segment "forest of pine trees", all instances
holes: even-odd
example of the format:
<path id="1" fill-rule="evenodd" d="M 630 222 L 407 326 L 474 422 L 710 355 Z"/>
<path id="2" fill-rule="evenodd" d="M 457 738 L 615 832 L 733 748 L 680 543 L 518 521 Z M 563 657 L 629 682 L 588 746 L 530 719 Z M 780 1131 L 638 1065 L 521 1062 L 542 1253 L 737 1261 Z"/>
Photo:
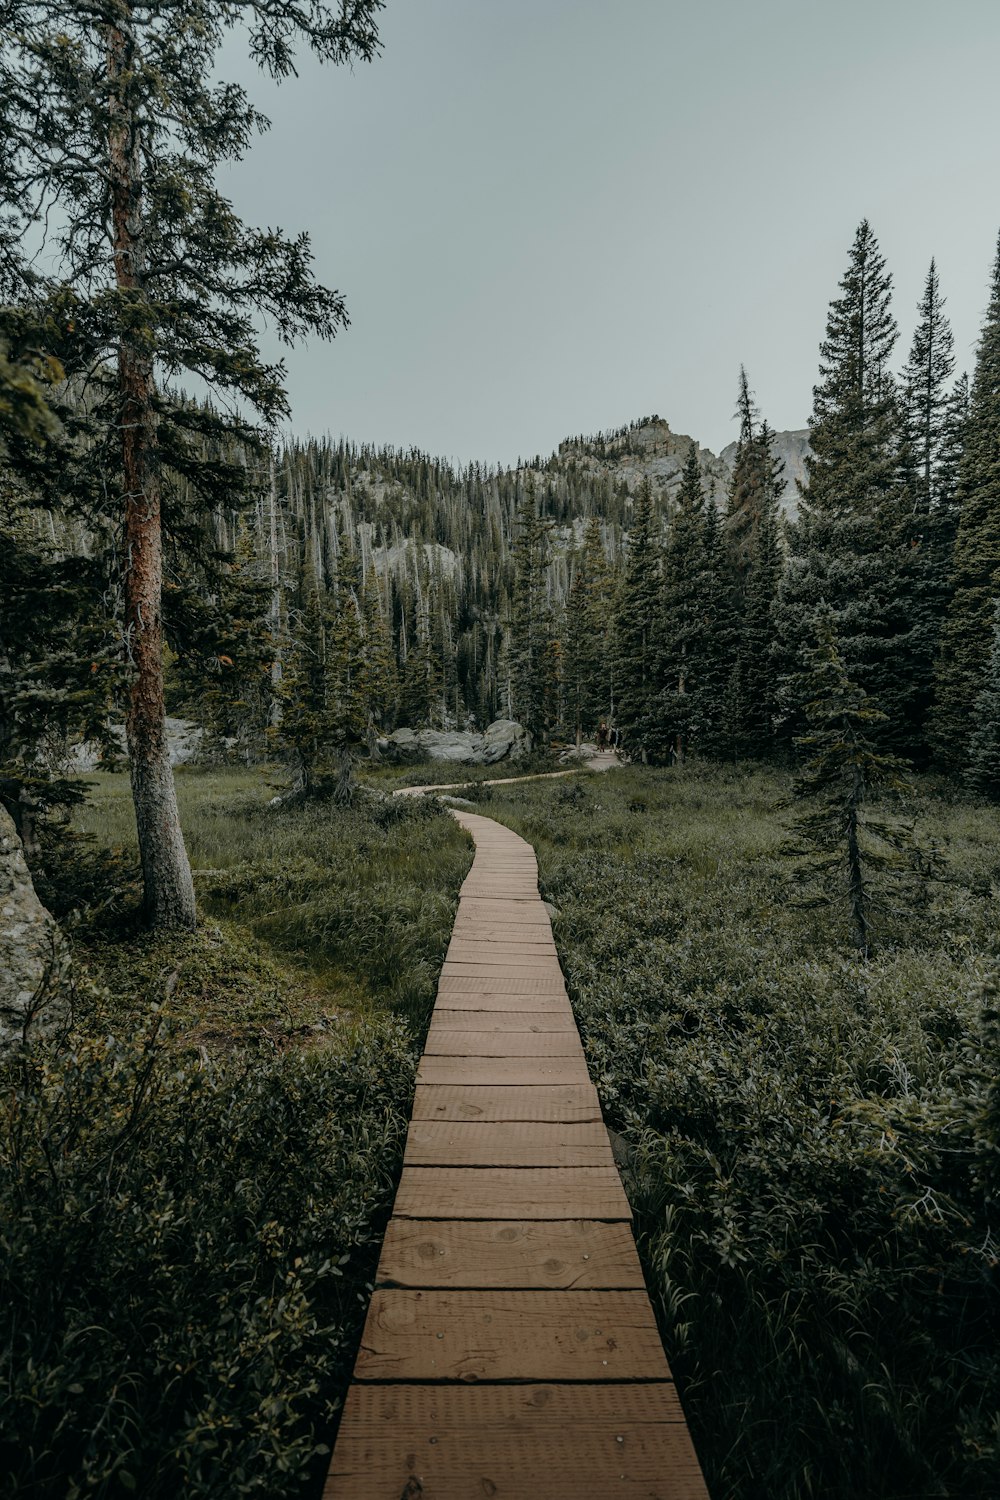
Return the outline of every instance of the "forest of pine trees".
<path id="1" fill-rule="evenodd" d="M 935 765 L 988 794 L 996 792 L 996 613 L 1000 589 L 1000 258 L 971 381 L 959 374 L 936 265 L 931 263 L 908 357 L 899 358 L 890 276 L 870 224 L 859 226 L 827 323 L 809 428 L 810 449 L 795 516 L 783 513 L 784 476 L 745 369 L 737 380 L 738 441 L 721 505 L 693 444 L 672 486 L 634 464 L 655 417 L 615 432 L 567 440 L 552 459 L 505 469 L 459 468 L 423 454 L 324 440 L 292 442 L 273 454 L 216 431 L 195 406 L 177 404 L 190 454 L 164 482 L 167 709 L 203 724 L 221 752 L 249 760 L 285 756 L 302 788 L 345 755 L 367 755 L 396 726 L 473 727 L 503 716 L 523 721 L 537 741 L 583 742 L 603 719 L 617 728 L 624 753 L 646 763 L 791 757 L 815 695 L 806 667 L 822 614 L 849 682 L 878 714 L 877 749 L 921 767 Z M 19 437 L 8 439 L 4 493 L 3 766 L 5 797 L 20 813 L 46 780 L 57 797 L 58 746 L 77 733 L 99 738 L 120 696 L 121 593 L 107 519 L 83 502 L 90 413 L 67 383 L 60 388 L 61 427 L 48 455 Z M 75 487 L 52 500 L 53 452 Z M 202 470 L 197 484 L 186 476 L 195 450 Z M 8 319 L 8 346 L 25 345 Z"/>

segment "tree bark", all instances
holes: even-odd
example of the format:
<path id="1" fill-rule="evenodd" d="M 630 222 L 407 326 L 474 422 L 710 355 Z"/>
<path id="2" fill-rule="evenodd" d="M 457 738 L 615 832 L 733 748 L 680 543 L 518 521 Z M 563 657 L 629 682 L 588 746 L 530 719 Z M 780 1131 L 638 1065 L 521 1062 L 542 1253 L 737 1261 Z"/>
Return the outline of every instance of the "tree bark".
<path id="1" fill-rule="evenodd" d="M 125 647 L 131 674 L 126 731 L 147 917 L 153 927 L 192 929 L 196 923 L 196 910 L 192 877 L 181 830 L 166 735 L 163 672 L 161 498 L 157 466 L 157 423 L 153 363 L 142 329 L 143 218 L 141 149 L 137 124 L 126 93 L 134 46 L 123 26 L 108 28 L 108 69 L 110 105 L 109 156 L 114 263 L 117 288 L 129 315 L 118 342 L 121 460 L 123 495 L 123 566 Z"/>

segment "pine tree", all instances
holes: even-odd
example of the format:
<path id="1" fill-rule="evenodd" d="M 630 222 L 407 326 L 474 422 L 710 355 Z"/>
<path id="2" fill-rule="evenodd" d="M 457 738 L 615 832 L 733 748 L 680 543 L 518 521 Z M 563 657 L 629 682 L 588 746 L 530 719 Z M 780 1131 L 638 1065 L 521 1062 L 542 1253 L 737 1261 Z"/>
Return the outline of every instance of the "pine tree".
<path id="1" fill-rule="evenodd" d="M 253 57 L 277 78 L 292 73 L 295 44 L 303 42 L 323 61 L 371 58 L 379 43 L 372 19 L 379 0 L 357 0 L 348 7 L 298 6 L 291 0 L 251 0 L 237 9 L 221 0 L 172 0 L 153 6 L 122 0 L 71 8 L 57 0 L 13 0 L 0 9 L 0 192 L 5 298 L 31 306 L 58 306 L 70 292 L 79 302 L 74 364 L 63 360 L 68 375 L 87 375 L 89 412 L 99 440 L 87 451 L 119 502 L 125 642 L 130 679 L 126 731 L 147 911 L 154 926 L 192 927 L 195 920 L 194 890 L 180 826 L 166 740 L 163 670 L 163 530 L 171 470 L 199 491 L 211 491 L 215 470 L 199 466 L 190 428 L 251 432 L 244 421 L 222 417 L 219 405 L 197 413 L 164 398 L 157 379 L 194 375 L 235 407 L 257 413 L 266 425 L 286 413 L 280 370 L 260 357 L 255 326 L 265 316 L 286 342 L 309 331 L 328 337 L 345 321 L 342 299 L 311 280 L 307 239 L 248 230 L 215 186 L 217 164 L 243 155 L 254 133 L 268 124 L 237 85 L 219 86 L 215 61 L 229 27 L 245 27 Z M 35 253 L 37 225 L 50 226 L 43 257 Z"/>
<path id="2" fill-rule="evenodd" d="M 513 549 L 514 573 L 511 622 L 511 667 L 514 715 L 538 742 L 547 738 L 549 726 L 546 709 L 551 703 L 552 658 L 551 653 L 552 627 L 546 592 L 548 553 L 548 528 L 539 516 L 534 477 L 530 473 L 521 493 L 516 515 Z"/>
<path id="3" fill-rule="evenodd" d="M 932 716 L 932 732 L 936 757 L 945 768 L 960 769 L 966 762 L 978 697 L 986 682 L 995 602 L 1000 595 L 1000 245 L 998 241 L 991 296 L 978 347 L 959 470 L 958 503 L 960 507 L 951 578 L 952 600 L 942 628 L 935 678 L 936 698 Z"/>
<path id="4" fill-rule="evenodd" d="M 894 862 L 911 844 L 907 827 L 868 810 L 872 795 L 878 792 L 902 793 L 908 789 L 903 777 L 904 762 L 877 749 L 876 737 L 885 717 L 859 686 L 851 681 L 835 635 L 835 617 L 830 609 L 820 606 L 812 620 L 813 639 L 805 652 L 799 690 L 808 725 L 807 733 L 796 738 L 796 747 L 808 754 L 796 780 L 795 792 L 806 804 L 795 819 L 798 832 L 811 854 L 810 868 L 816 873 L 838 876 L 847 904 L 852 940 L 862 959 L 873 954 L 872 909 L 872 872 Z"/>
<path id="5" fill-rule="evenodd" d="M 664 553 L 663 580 L 657 636 L 656 682 L 659 689 L 651 704 L 645 728 L 645 745 L 654 760 L 682 763 L 691 750 L 718 754 L 724 747 L 727 694 L 733 664 L 734 622 L 717 512 L 706 502 L 697 451 L 693 443 L 684 469 Z"/>
<path id="6" fill-rule="evenodd" d="M 795 698 L 800 653 L 812 614 L 822 604 L 834 611 L 838 643 L 849 675 L 887 714 L 877 731 L 899 742 L 911 721 L 909 698 L 913 685 L 898 669 L 912 624 L 902 573 L 904 546 L 900 533 L 899 455 L 901 440 L 900 406 L 889 363 L 897 332 L 890 308 L 891 282 L 870 225 L 865 220 L 857 231 L 839 298 L 831 302 L 810 426 L 810 452 L 797 523 L 791 531 L 792 550 L 775 613 L 778 646 L 782 659 L 782 699 L 786 734 L 795 734 L 802 727 L 804 705 Z"/>
<path id="7" fill-rule="evenodd" d="M 624 747 L 628 753 L 647 757 L 646 731 L 657 689 L 657 636 L 660 594 L 661 551 L 649 481 L 644 480 L 635 501 L 614 627 L 615 643 L 614 673 L 617 692 L 616 715 Z"/>
<path id="8" fill-rule="evenodd" d="M 610 601 L 610 577 L 599 520 L 591 518 L 585 530 L 583 545 L 575 555 L 573 580 L 567 600 L 564 674 L 567 704 L 568 728 L 579 745 L 585 733 L 591 733 L 601 717 L 607 717 L 611 710 L 608 637 Z"/>
<path id="9" fill-rule="evenodd" d="M 962 398 L 949 388 L 954 369 L 953 336 L 945 312 L 935 262 L 931 261 L 910 354 L 902 375 L 903 436 L 900 468 L 901 500 L 897 533 L 902 549 L 902 580 L 909 602 L 911 629 L 907 640 L 902 642 L 896 669 L 912 684 L 908 702 L 910 755 L 923 762 L 926 758 L 926 722 L 932 694 L 934 664 L 938 654 L 941 628 L 952 598 L 950 577 L 957 521 L 955 449 L 960 437 L 956 421 Z"/>
<path id="10" fill-rule="evenodd" d="M 994 606 L 993 639 L 984 682 L 975 704 L 970 742 L 962 777 L 967 786 L 994 801 L 1000 800 L 1000 600 Z"/>
<path id="11" fill-rule="evenodd" d="M 779 502 L 784 486 L 784 465 L 772 455 L 773 433 L 753 402 L 745 369 L 741 367 L 737 414 L 740 420 L 740 431 L 726 507 L 725 537 L 735 594 L 737 644 L 728 701 L 728 738 L 736 756 L 764 757 L 772 751 L 778 704 L 778 683 L 775 650 L 774 612 L 783 564 Z"/>

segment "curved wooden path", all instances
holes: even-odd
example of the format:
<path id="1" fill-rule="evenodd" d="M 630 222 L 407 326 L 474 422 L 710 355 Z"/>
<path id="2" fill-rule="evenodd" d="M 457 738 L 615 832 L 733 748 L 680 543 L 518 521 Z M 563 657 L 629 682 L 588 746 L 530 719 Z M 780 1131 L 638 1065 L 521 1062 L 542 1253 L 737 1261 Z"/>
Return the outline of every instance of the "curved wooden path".
<path id="1" fill-rule="evenodd" d="M 324 1494 L 332 1500 L 708 1500 L 656 1326 L 631 1233 L 629 1211 L 571 1010 L 529 844 L 489 818 L 455 809 L 454 816 L 475 837 L 476 856 L 464 886 L 420 1068 L 402 1175 L 376 1276 L 376 1284 Z"/>

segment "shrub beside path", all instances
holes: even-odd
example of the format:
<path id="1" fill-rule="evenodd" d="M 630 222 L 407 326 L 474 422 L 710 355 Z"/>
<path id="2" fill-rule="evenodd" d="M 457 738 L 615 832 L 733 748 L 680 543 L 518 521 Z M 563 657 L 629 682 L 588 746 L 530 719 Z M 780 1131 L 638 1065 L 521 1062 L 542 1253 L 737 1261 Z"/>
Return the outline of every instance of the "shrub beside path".
<path id="1" fill-rule="evenodd" d="M 536 857 L 530 844 L 486 816 L 452 810 L 477 843 L 475 859 L 464 886 L 419 1072 L 403 1170 L 323 1500 L 581 1500 L 587 1496 L 628 1500 L 708 1500 L 647 1295 L 630 1225 L 630 1215 L 559 967 L 550 921 L 538 891 Z M 617 763 L 611 754 L 598 757 L 595 771 Z M 413 795 L 450 788 L 406 788 Z"/>

